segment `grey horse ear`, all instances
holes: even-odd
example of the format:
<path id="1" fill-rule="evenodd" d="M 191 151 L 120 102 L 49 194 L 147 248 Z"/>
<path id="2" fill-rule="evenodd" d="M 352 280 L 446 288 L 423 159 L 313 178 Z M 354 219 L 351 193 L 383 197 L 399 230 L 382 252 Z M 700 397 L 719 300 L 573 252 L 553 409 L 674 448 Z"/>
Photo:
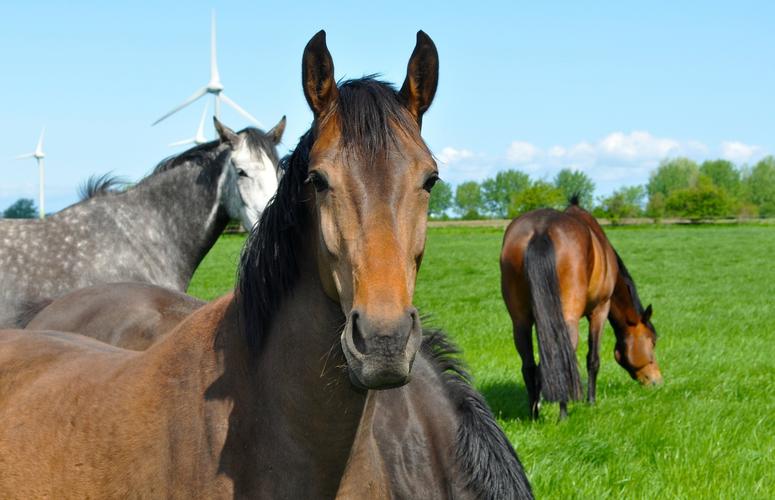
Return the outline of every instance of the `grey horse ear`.
<path id="1" fill-rule="evenodd" d="M 238 134 L 231 129 L 220 122 L 217 117 L 213 117 L 215 128 L 221 141 L 230 145 L 235 146 L 239 144 L 240 138 Z"/>
<path id="2" fill-rule="evenodd" d="M 268 133 L 268 134 L 272 139 L 275 145 L 279 144 L 282 138 L 286 125 L 286 116 L 284 115 L 278 123 L 278 124 L 273 127 Z"/>

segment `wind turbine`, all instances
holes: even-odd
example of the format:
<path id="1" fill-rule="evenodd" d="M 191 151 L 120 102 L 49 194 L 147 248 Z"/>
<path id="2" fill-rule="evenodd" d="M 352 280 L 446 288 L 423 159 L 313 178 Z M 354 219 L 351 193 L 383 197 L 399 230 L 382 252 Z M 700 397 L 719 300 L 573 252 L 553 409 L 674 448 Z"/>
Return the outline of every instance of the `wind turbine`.
<path id="1" fill-rule="evenodd" d="M 16 157 L 17 160 L 32 158 L 36 159 L 39 171 L 39 215 L 40 219 L 44 219 L 45 215 L 44 196 L 44 161 L 45 155 L 43 151 L 43 146 L 45 130 L 45 126 L 42 131 L 38 142 L 35 151 L 32 153 L 21 155 Z"/>
<path id="2" fill-rule="evenodd" d="M 214 95 L 215 105 L 214 110 L 214 114 L 216 118 L 220 118 L 220 105 L 222 101 L 244 117 L 258 126 L 262 127 L 259 121 L 223 93 L 224 87 L 221 82 L 217 65 L 216 50 L 216 31 L 215 12 L 213 9 L 211 17 L 211 43 L 210 66 L 210 80 L 208 84 L 199 89 L 180 105 L 174 108 L 153 123 L 152 126 L 155 125 L 209 93 Z"/>
<path id="3" fill-rule="evenodd" d="M 194 137 L 175 142 L 169 144 L 170 147 L 173 147 L 191 144 L 198 145 L 208 142 L 208 141 L 204 133 L 205 122 L 208 110 L 209 104 L 210 103 L 206 103 L 202 114 L 200 120 L 198 128 L 196 133 Z"/>

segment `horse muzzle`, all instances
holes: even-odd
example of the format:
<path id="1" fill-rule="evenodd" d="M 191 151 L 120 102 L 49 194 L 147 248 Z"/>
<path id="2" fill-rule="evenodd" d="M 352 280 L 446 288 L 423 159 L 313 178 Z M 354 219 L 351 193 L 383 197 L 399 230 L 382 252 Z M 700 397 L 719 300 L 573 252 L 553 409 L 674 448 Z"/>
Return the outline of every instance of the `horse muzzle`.
<path id="1" fill-rule="evenodd" d="M 364 389 L 386 389 L 400 386 L 408 383 L 413 362 L 422 340 L 422 333 L 417 310 L 411 306 L 398 318 L 391 321 L 372 319 L 358 309 L 353 308 L 341 337 L 341 343 L 348 366 L 351 382 L 357 387 Z"/>

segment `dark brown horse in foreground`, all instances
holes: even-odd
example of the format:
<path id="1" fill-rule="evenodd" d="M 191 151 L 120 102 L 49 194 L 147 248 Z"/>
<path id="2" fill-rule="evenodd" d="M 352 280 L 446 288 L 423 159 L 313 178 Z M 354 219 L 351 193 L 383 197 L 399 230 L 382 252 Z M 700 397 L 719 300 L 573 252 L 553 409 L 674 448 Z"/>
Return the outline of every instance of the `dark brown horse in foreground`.
<path id="1" fill-rule="evenodd" d="M 654 354 L 656 332 L 650 320 L 652 307 L 642 308 L 633 279 L 596 220 L 579 206 L 576 197 L 564 212 L 548 209 L 542 209 L 527 213 L 512 221 L 505 233 L 500 261 L 502 294 L 512 320 L 514 340 L 522 362 L 522 372 L 529 397 L 531 415 L 537 419 L 541 393 L 547 401 L 560 401 L 561 418 L 565 418 L 567 401 L 581 399 L 581 386 L 576 360 L 579 320 L 583 315 L 589 321 L 589 333 L 587 361 L 588 379 L 588 402 L 595 402 L 596 377 L 599 369 L 599 344 L 606 317 L 610 321 L 616 336 L 615 359 L 632 377 L 643 384 L 659 383 L 662 379 Z M 532 327 L 535 322 L 539 347 L 540 365 L 536 367 L 532 342 Z"/>
<path id="2" fill-rule="evenodd" d="M 530 488 L 516 454 L 495 420 L 482 396 L 473 388 L 457 356 L 457 351 L 441 332 L 425 330 L 421 350 L 414 364 L 410 383 L 398 388 L 369 392 L 344 474 L 337 493 L 339 499 L 441 498 L 531 498 Z M 117 283 L 94 286 L 67 294 L 51 302 L 29 322 L 40 329 L 63 329 L 88 336 L 102 336 L 107 342 L 117 342 L 142 350 L 163 338 L 183 315 L 191 314 L 205 303 L 170 289 L 135 283 Z M 116 331 L 107 337 L 104 332 Z"/>
<path id="3" fill-rule="evenodd" d="M 366 403 L 367 389 L 381 389 L 405 385 L 422 340 L 420 321 L 412 302 L 416 274 L 423 254 L 429 190 L 437 178 L 436 166 L 419 133 L 421 120 L 435 93 L 438 71 L 437 51 L 426 34 L 420 32 L 401 92 L 369 78 L 336 85 L 323 31 L 308 43 L 303 57 L 303 88 L 316 120 L 288 160 L 277 194 L 244 248 L 236 297 L 229 295 L 196 311 L 143 353 L 119 349 L 79 335 L 54 332 L 0 331 L 0 497 L 190 497 L 331 498 L 338 490 Z M 481 472 L 468 470 L 469 476 L 458 479 L 465 485 Z"/>
<path id="4" fill-rule="evenodd" d="M 316 120 L 289 159 L 276 196 L 246 246 L 240 267 L 239 292 L 203 307 L 145 352 L 121 350 L 85 337 L 50 332 L 4 331 L 0 342 L 0 496 L 100 497 L 130 496 L 310 498 L 331 497 L 336 493 L 365 403 L 366 391 L 354 388 L 377 389 L 406 384 L 423 334 L 412 299 L 418 263 L 423 252 L 429 187 L 438 170 L 420 135 L 419 121 L 434 95 L 438 68 L 435 48 L 427 36 L 420 34 L 402 93 L 374 80 L 358 80 L 336 87 L 331 58 L 322 32 L 310 41 L 303 56 L 303 88 Z"/>

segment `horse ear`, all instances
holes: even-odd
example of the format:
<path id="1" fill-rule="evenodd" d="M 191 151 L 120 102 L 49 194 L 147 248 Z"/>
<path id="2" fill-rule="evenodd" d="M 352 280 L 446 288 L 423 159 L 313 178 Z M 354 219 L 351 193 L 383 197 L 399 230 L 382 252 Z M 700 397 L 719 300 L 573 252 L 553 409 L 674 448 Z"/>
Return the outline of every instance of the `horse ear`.
<path id="1" fill-rule="evenodd" d="M 278 123 L 278 124 L 273 127 L 268 133 L 272 140 L 275 145 L 279 144 L 282 138 L 286 125 L 286 116 L 284 115 Z"/>
<path id="2" fill-rule="evenodd" d="M 334 77 L 334 67 L 332 58 L 326 44 L 326 31 L 321 30 L 309 40 L 304 50 L 302 64 L 302 81 L 305 97 L 316 118 L 328 110 L 338 97 L 338 91 Z"/>
<path id="3" fill-rule="evenodd" d="M 233 147 L 239 144 L 240 138 L 234 131 L 220 122 L 217 117 L 213 117 L 215 128 L 221 141 L 230 145 Z"/>
<path id="4" fill-rule="evenodd" d="M 422 117 L 430 106 L 435 94 L 438 82 L 439 64 L 437 49 L 429 36 L 422 31 L 418 31 L 416 45 L 408 63 L 406 78 L 400 91 L 400 95 L 405 105 L 415 118 L 421 127 Z"/>
<path id="5" fill-rule="evenodd" d="M 653 305 L 649 304 L 643 313 L 641 319 L 641 321 L 645 323 L 649 321 L 651 317 L 653 311 L 652 306 Z"/>

